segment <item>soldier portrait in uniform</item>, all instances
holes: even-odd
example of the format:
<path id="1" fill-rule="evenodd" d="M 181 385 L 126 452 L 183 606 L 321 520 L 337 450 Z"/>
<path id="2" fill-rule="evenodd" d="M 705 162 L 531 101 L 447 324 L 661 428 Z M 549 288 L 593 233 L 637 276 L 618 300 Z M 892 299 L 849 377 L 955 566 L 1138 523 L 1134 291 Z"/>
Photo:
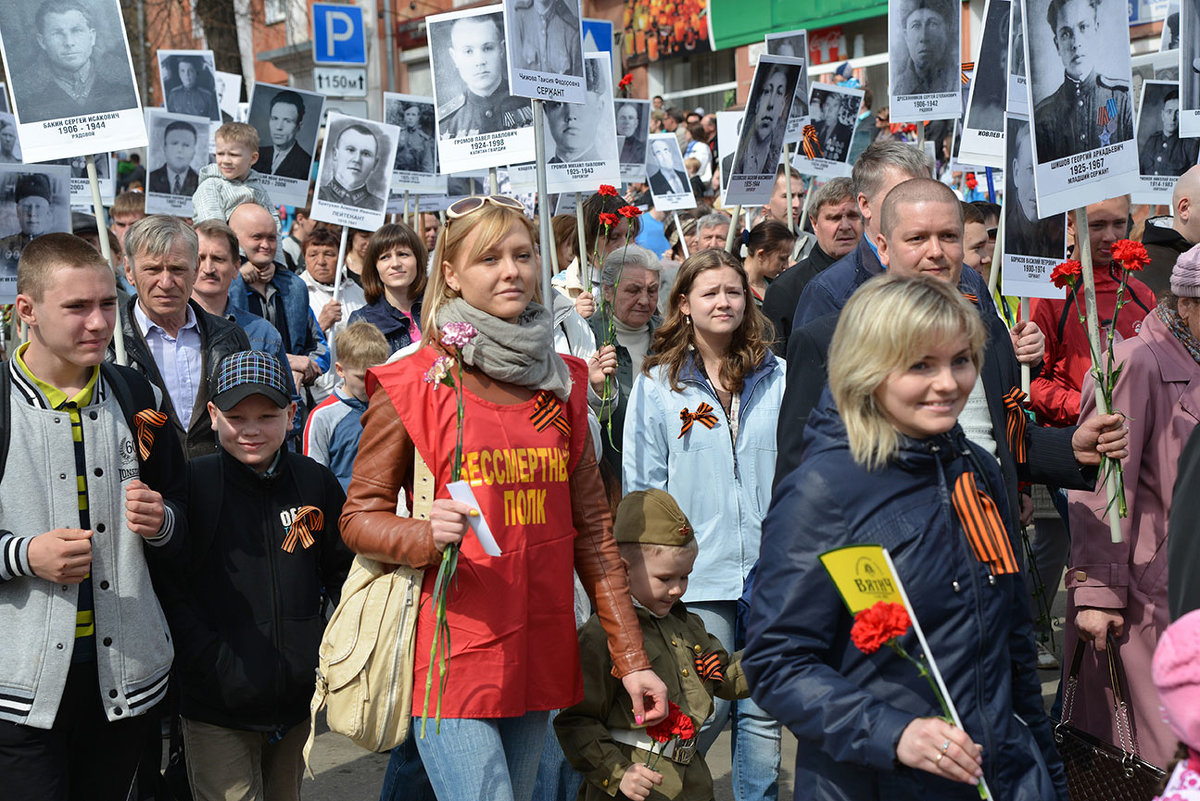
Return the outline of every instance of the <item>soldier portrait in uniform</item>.
<path id="1" fill-rule="evenodd" d="M 1028 121 L 1009 116 L 1007 136 L 1007 164 L 1005 201 L 1004 252 L 1009 254 L 1050 258 L 1061 260 L 1064 252 L 1064 215 L 1056 214 L 1044 220 L 1039 219 L 1035 187 L 1032 147 Z"/>
<path id="2" fill-rule="evenodd" d="M 584 75 L 579 7 L 578 2 L 572 3 L 567 0 L 510 0 L 509 11 L 511 19 L 509 33 L 513 69 L 580 77 Z"/>
<path id="3" fill-rule="evenodd" d="M 453 139 L 532 126 L 533 118 L 531 100 L 512 96 L 509 92 L 501 10 L 481 14 L 457 15 L 453 18 L 429 23 L 428 33 L 435 77 L 435 95 L 438 113 L 438 136 L 443 139 Z"/>
<path id="4" fill-rule="evenodd" d="M 181 120 L 163 120 L 165 124 L 157 141 L 161 142 L 160 148 L 155 148 L 153 140 L 147 156 L 152 168 L 149 174 L 147 189 L 152 193 L 190 196 L 195 193 L 198 183 L 198 172 L 194 164 L 198 153 L 199 133 L 195 124 Z M 207 130 L 203 141 L 207 143 Z M 159 167 L 152 166 L 157 162 Z"/>
<path id="5" fill-rule="evenodd" d="M 828 160 L 841 162 L 847 159 L 859 105 L 862 101 L 856 97 L 814 85 L 810 102 L 810 112 L 820 150 L 819 155 Z"/>
<path id="6" fill-rule="evenodd" d="M 251 167 L 259 173 L 307 181 L 310 175 L 313 151 L 319 127 L 323 100 L 322 95 L 258 83 L 254 88 L 249 111 L 249 123 L 259 132 L 259 158 Z"/>
<path id="7" fill-rule="evenodd" d="M 548 164 L 608 160 L 615 160 L 615 128 L 612 122 L 612 94 L 609 89 L 610 79 L 606 72 L 607 65 L 603 59 L 589 58 L 584 65 L 586 84 L 586 102 L 582 104 L 567 103 L 550 100 L 544 102 L 546 128 L 550 135 L 546 144 Z"/>
<path id="8" fill-rule="evenodd" d="M 1021 0 L 1015 0 L 1011 3 L 1010 14 L 1011 21 L 1010 30 L 1009 71 L 1010 75 L 1024 77 L 1026 73 L 1025 63 L 1024 30 Z"/>
<path id="9" fill-rule="evenodd" d="M 801 70 L 799 65 L 768 61 L 764 55 L 756 69 L 745 113 L 746 124 L 740 136 L 732 168 L 732 175 L 773 175 L 780 161 L 791 103 Z"/>
<path id="10" fill-rule="evenodd" d="M 1192 138 L 1179 138 L 1179 94 L 1176 84 L 1169 82 L 1147 81 L 1143 85 L 1142 99 L 1139 111 L 1138 136 L 1140 163 L 1140 174 L 1144 176 L 1180 176 L 1188 169 L 1196 164 L 1200 147 L 1200 140 Z"/>
<path id="11" fill-rule="evenodd" d="M 1104 27 L 1124 18 L 1122 6 L 1114 0 L 1050 0 L 1043 18 L 1047 24 L 1043 27 L 1034 11 L 1038 6 L 1030 2 L 1030 18 L 1027 22 L 1030 54 L 1030 79 L 1034 81 L 1034 105 L 1033 117 L 1038 163 L 1043 164 L 1134 139 L 1130 85 L 1127 79 L 1104 75 L 1097 70 L 1106 52 L 1115 52 L 1106 39 Z M 1046 47 L 1048 32 L 1053 49 Z"/>
<path id="12" fill-rule="evenodd" d="M 433 174 L 439 172 L 434 131 L 434 108 L 432 102 L 421 102 L 389 95 L 385 100 L 385 120 L 400 129 L 393 171 Z"/>
<path id="13" fill-rule="evenodd" d="M 957 91 L 960 81 L 959 47 L 960 23 L 958 3 L 951 0 L 900 0 L 889 5 L 890 51 L 889 49 L 891 87 L 889 93 L 892 97 L 901 96 L 940 94 Z"/>
<path id="14" fill-rule="evenodd" d="M 0 172 L 0 197 L 6 201 L 0 217 L 0 231 L 14 232 L 0 239 L 0 278 L 15 279 L 18 259 L 23 248 L 36 237 L 49 232 L 66 230 L 69 217 L 69 190 L 64 168 L 56 166 L 33 172 Z M 62 175 L 61 181 L 51 175 Z"/>
<path id="15" fill-rule="evenodd" d="M 0 163 L 21 163 L 20 147 L 16 131 L 15 121 L 12 115 L 7 113 L 0 113 Z"/>
<path id="16" fill-rule="evenodd" d="M 28 123 L 137 108 L 138 102 L 117 0 L 7 0 L 0 4 L 0 29 L 11 34 L 4 39 L 8 75 L 20 121 Z"/>
<path id="17" fill-rule="evenodd" d="M 176 113 L 205 117 L 214 121 L 220 121 L 221 117 L 216 87 L 213 55 L 211 51 L 158 51 L 158 61 L 163 95 L 167 110 Z"/>
<path id="18" fill-rule="evenodd" d="M 321 184 L 318 191 L 321 201 L 372 211 L 383 211 L 391 171 L 387 159 L 391 152 L 391 145 L 385 132 L 376 124 L 356 118 L 343 118 L 329 124 L 328 139 L 321 174 Z"/>

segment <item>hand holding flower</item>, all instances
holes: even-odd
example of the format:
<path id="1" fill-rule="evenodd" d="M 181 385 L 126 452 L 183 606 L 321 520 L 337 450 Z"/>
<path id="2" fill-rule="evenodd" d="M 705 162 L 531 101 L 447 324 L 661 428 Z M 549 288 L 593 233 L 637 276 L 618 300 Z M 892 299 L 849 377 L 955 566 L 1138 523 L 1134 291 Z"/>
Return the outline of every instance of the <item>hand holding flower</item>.
<path id="1" fill-rule="evenodd" d="M 903 731 L 896 747 L 896 758 L 904 765 L 963 783 L 977 784 L 982 774 L 982 747 L 972 741 L 965 732 L 940 718 L 915 718 Z"/>
<path id="2" fill-rule="evenodd" d="M 447 545 L 458 545 L 468 530 L 468 517 L 478 516 L 478 511 L 469 505 L 449 498 L 433 500 L 430 515 L 430 521 L 435 545 L 439 552 L 444 551 Z"/>
<path id="3" fill-rule="evenodd" d="M 639 763 L 635 763 L 626 770 L 620 781 L 619 790 L 624 796 L 634 801 L 645 801 L 649 796 L 654 786 L 661 785 L 663 780 L 661 774 Z"/>

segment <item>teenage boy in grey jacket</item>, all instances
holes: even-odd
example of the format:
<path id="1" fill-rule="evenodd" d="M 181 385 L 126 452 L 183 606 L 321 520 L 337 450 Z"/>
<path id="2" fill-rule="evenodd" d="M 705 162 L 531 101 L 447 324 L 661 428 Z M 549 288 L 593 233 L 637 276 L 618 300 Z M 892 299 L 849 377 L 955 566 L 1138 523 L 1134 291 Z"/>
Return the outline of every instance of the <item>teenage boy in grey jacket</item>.
<path id="1" fill-rule="evenodd" d="M 185 537 L 183 454 L 157 393 L 133 370 L 101 364 L 118 316 L 113 271 L 88 243 L 68 234 L 51 233 L 29 243 L 18 267 L 16 308 L 31 337 L 0 370 L 2 436 L 8 445 L 0 486 L 0 742 L 0 799 L 125 801 L 145 739 L 158 717 L 146 714 L 164 697 L 173 654 L 171 637 L 151 582 L 149 564 L 179 557 Z"/>

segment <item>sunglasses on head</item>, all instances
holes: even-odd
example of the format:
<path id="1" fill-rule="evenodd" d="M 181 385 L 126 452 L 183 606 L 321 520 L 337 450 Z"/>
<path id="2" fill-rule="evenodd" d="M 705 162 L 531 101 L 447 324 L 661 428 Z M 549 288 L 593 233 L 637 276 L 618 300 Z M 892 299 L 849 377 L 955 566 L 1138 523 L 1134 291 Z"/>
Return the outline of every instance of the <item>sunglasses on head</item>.
<path id="1" fill-rule="evenodd" d="M 489 203 L 498 207 L 516 210 L 524 213 L 525 209 L 523 204 L 515 198 L 502 195 L 482 195 L 463 198 L 450 205 L 447 209 L 446 214 L 447 222 L 461 218 L 477 211 Z"/>

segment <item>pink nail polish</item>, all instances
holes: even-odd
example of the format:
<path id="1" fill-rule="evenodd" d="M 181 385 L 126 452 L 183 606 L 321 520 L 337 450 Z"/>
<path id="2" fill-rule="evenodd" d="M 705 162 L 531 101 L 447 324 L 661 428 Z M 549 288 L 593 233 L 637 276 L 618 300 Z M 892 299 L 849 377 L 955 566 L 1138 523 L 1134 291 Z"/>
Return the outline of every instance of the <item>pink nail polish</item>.
<path id="1" fill-rule="evenodd" d="M 641 715 L 636 715 L 635 718 L 635 722 L 640 725 L 641 724 L 643 720 L 643 716 Z"/>

